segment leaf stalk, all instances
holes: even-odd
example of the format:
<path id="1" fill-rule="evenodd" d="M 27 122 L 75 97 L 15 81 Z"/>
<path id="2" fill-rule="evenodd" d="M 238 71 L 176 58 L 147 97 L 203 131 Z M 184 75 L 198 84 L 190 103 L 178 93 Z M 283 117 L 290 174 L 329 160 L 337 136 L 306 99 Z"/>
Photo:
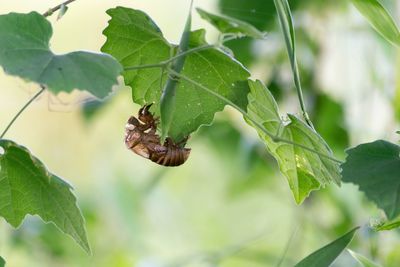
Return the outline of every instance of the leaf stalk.
<path id="1" fill-rule="evenodd" d="M 41 86 L 41 90 L 36 93 L 19 111 L 13 118 L 9 123 L 5 129 L 0 136 L 0 139 L 2 139 L 8 131 L 10 128 L 18 118 L 28 106 L 44 92 L 46 88 L 42 85 Z"/>
<path id="2" fill-rule="evenodd" d="M 49 9 L 49 10 L 42 14 L 45 17 L 51 16 L 54 12 L 60 9 L 64 6 L 66 6 L 71 3 L 77 0 L 68 0 L 54 7 Z"/>

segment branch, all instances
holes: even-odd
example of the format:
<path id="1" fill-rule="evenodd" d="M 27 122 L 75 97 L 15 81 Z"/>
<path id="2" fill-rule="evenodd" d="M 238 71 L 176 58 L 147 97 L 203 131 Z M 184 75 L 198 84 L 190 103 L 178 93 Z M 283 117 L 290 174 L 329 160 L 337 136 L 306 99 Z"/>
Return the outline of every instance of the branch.
<path id="1" fill-rule="evenodd" d="M 28 106 L 44 92 L 46 88 L 42 85 L 41 86 L 41 90 L 34 95 L 20 110 L 13 118 L 9 123 L 5 129 L 0 136 L 0 139 L 2 139 L 13 124 L 16 120 Z"/>
<path id="2" fill-rule="evenodd" d="M 51 16 L 55 11 L 59 10 L 62 6 L 66 6 L 71 3 L 77 0 L 68 0 L 54 7 L 49 9 L 49 10 L 42 14 L 45 17 Z"/>

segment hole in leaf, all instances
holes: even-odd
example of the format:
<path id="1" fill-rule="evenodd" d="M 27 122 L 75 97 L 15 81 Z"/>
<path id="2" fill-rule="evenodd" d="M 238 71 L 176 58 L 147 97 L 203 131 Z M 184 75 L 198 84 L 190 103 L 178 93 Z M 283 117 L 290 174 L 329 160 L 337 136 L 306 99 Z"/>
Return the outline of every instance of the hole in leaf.
<path id="1" fill-rule="evenodd" d="M 4 148 L 0 146 L 0 156 L 2 156 L 5 152 Z"/>

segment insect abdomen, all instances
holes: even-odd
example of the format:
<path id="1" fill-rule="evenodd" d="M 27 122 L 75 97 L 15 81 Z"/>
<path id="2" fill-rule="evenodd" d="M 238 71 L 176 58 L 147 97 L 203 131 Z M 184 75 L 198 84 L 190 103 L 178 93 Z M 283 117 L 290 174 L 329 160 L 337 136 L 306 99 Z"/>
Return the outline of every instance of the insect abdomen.
<path id="1" fill-rule="evenodd" d="M 183 164 L 188 158 L 190 154 L 191 149 L 185 148 L 173 147 L 173 146 L 168 148 L 166 152 L 162 153 L 153 153 L 150 158 L 150 160 L 160 165 L 165 166 L 178 166 Z"/>

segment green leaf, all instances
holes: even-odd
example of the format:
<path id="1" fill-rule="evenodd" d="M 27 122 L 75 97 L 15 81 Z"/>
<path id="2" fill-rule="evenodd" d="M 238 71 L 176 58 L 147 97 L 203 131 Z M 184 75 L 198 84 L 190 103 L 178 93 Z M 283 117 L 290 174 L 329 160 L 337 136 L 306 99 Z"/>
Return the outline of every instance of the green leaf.
<path id="1" fill-rule="evenodd" d="M 80 211 L 76 204 L 76 199 L 71 191 L 72 187 L 60 178 L 49 172 L 42 163 L 25 148 L 9 140 L 0 139 L 0 147 L 4 150 L 0 157 L 0 216 L 4 217 L 13 227 L 18 227 L 22 222 L 24 218 L 27 214 L 38 215 L 42 218 L 44 222 L 52 222 L 63 232 L 71 236 L 85 251 L 90 252 L 88 241 L 84 224 L 84 220 Z"/>
<path id="2" fill-rule="evenodd" d="M 0 64 L 7 74 L 18 76 L 24 79 L 46 85 L 49 90 L 54 93 L 65 92 L 70 92 L 75 89 L 85 90 L 97 97 L 102 98 L 106 97 L 112 90 L 112 85 L 117 84 L 117 77 L 121 71 L 121 67 L 119 63 L 109 55 L 78 51 L 62 55 L 57 55 L 52 52 L 49 47 L 49 41 L 52 35 L 52 28 L 50 23 L 41 15 L 35 12 L 27 14 L 12 13 L 5 15 L 0 15 Z"/>
<path id="3" fill-rule="evenodd" d="M 379 224 L 372 225 L 373 229 L 377 231 L 390 230 L 400 227 L 400 216 L 399 216 L 395 218 L 395 219 L 382 222 L 378 223 Z"/>
<path id="4" fill-rule="evenodd" d="M 381 266 L 377 264 L 368 259 L 362 255 L 355 252 L 349 249 L 348 250 L 348 251 L 353 257 L 355 259 L 364 267 L 379 267 Z"/>
<path id="5" fill-rule="evenodd" d="M 332 242 L 311 254 L 295 265 L 295 267 L 329 267 L 342 252 L 352 240 L 356 231 L 359 227 L 352 230 L 341 237 Z"/>
<path id="6" fill-rule="evenodd" d="M 152 64 L 158 64 L 176 55 L 176 47 L 166 41 L 156 24 L 142 11 L 120 7 L 106 11 L 112 17 L 108 26 L 103 32 L 108 39 L 102 48 L 104 52 L 109 53 L 119 60 L 124 67 Z M 247 105 L 247 90 L 236 86 L 236 82 L 245 80 L 249 77 L 249 73 L 242 65 L 220 50 L 210 48 L 208 49 L 188 54 L 181 74 L 225 97 L 243 108 Z M 216 112 L 222 110 L 226 103 L 189 82 L 180 79 L 176 89 L 176 100 L 173 118 L 168 134 L 173 140 L 178 141 L 195 131 L 202 125 L 211 123 Z M 168 76 L 167 71 L 163 72 L 161 68 L 148 68 L 143 69 L 124 71 L 123 75 L 126 83 L 132 88 L 133 101 L 141 105 L 155 102 L 151 111 L 159 116 L 161 91 Z M 205 30 L 197 30 L 190 34 L 189 48 L 207 45 L 204 39 Z"/>
<path id="7" fill-rule="evenodd" d="M 344 164 L 341 165 L 343 181 L 358 185 L 360 190 L 364 192 L 368 199 L 374 202 L 380 208 L 384 210 L 388 218 L 391 220 L 400 215 L 400 199 L 399 195 L 400 181 L 400 146 L 383 140 L 374 141 L 374 142 L 359 145 L 346 151 L 348 155 Z"/>
<path id="8" fill-rule="evenodd" d="M 388 41 L 396 46 L 400 46 L 400 32 L 393 19 L 388 12 L 382 5 L 378 0 L 351 0 L 354 5 L 359 11 L 369 22 L 376 31 L 380 34 Z"/>
<path id="9" fill-rule="evenodd" d="M 252 37 L 258 39 L 262 39 L 266 38 L 266 33 L 260 31 L 252 25 L 246 22 L 239 20 L 235 18 L 223 15 L 216 15 L 208 12 L 200 8 L 195 8 L 201 17 L 210 23 L 218 29 L 222 33 L 227 33 L 234 34 L 240 37 L 247 36 Z"/>
<path id="10" fill-rule="evenodd" d="M 288 121 L 284 121 L 280 118 L 278 107 L 272 95 L 264 85 L 259 81 L 249 81 L 250 89 L 248 111 L 249 116 L 264 127 L 270 133 L 275 134 L 279 137 L 312 149 L 319 153 L 315 153 L 298 146 L 281 142 L 276 142 L 248 120 L 246 121 L 256 129 L 267 148 L 277 161 L 281 171 L 286 176 L 295 199 L 297 203 L 301 203 L 309 194 L 312 190 L 316 190 L 325 185 L 333 181 L 340 185 L 339 164 L 326 157 L 321 156 L 321 154 L 331 156 L 331 151 L 323 139 L 313 130 L 295 116 L 288 114 Z"/>
<path id="11" fill-rule="evenodd" d="M 0 255 L 0 267 L 4 267 L 6 262 L 5 261 Z"/>
<path id="12" fill-rule="evenodd" d="M 170 75 L 167 81 L 164 89 L 162 93 L 160 101 L 161 129 L 161 142 L 163 142 L 167 136 L 172 122 L 175 108 L 176 98 L 176 89 L 179 81 L 177 77 Z M 187 19 L 184 30 L 182 34 L 177 54 L 178 58 L 173 62 L 171 69 L 177 73 L 180 74 L 183 68 L 185 62 L 186 56 L 185 52 L 188 50 L 189 46 L 191 26 L 192 16 L 191 14 L 193 1 L 192 0 L 190 7 L 189 13 Z"/>

